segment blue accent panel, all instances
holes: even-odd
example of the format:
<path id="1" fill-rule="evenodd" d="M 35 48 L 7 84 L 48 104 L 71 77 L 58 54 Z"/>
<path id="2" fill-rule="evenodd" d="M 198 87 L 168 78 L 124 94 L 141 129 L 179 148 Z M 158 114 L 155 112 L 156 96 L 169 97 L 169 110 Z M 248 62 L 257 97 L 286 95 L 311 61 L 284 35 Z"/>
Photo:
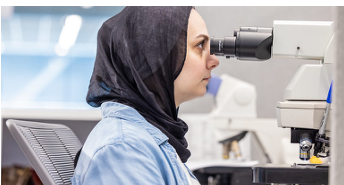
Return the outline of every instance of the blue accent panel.
<path id="1" fill-rule="evenodd" d="M 219 88 L 221 84 L 222 80 L 220 77 L 212 75 L 212 77 L 211 77 L 207 86 L 207 93 L 212 94 L 214 96 L 216 96 Z"/>
<path id="2" fill-rule="evenodd" d="M 333 80 L 332 80 L 328 94 L 326 102 L 329 103 L 333 102 L 332 101 L 332 88 Z"/>

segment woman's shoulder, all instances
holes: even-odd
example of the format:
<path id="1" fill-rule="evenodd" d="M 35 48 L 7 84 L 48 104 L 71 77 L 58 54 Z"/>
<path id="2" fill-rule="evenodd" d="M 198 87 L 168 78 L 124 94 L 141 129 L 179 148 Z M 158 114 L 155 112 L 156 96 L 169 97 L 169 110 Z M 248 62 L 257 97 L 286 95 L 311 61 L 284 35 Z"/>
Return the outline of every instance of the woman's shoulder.
<path id="1" fill-rule="evenodd" d="M 89 135 L 84 145 L 83 151 L 86 147 L 87 148 L 89 155 L 93 155 L 101 149 L 117 146 L 115 145 L 130 145 L 145 150 L 159 150 L 159 145 L 163 143 L 168 140 L 167 136 L 163 134 L 160 130 L 149 123 L 134 109 L 125 105 L 117 103 L 107 103 L 102 106 L 102 113 L 103 117 L 101 121 L 96 125 Z"/>
<path id="2" fill-rule="evenodd" d="M 129 143 L 133 143 L 137 145 L 147 143 L 154 141 L 151 136 L 142 126 L 140 122 L 116 117 L 108 117 L 101 120 L 90 133 L 85 144 L 86 145 L 97 146 L 98 149 L 103 147 L 107 145 L 112 145 Z"/>
<path id="3" fill-rule="evenodd" d="M 144 126 L 146 123 L 142 121 L 135 120 L 129 119 L 118 119 L 115 121 L 109 121 L 114 123 L 115 128 L 109 129 L 113 133 L 110 133 L 111 137 L 110 136 L 109 144 L 114 144 L 123 143 L 128 144 L 139 145 L 156 144 L 152 135 L 147 130 Z"/>
<path id="4" fill-rule="evenodd" d="M 88 171 L 93 173 L 93 168 L 106 168 L 103 166 L 111 166 L 110 163 L 118 165 L 123 160 L 141 160 L 143 155 L 148 159 L 151 160 L 155 158 L 162 158 L 161 152 L 158 145 L 154 141 L 150 135 L 140 124 L 140 123 L 124 119 L 114 118 L 110 118 L 102 119 L 92 131 L 88 137 L 83 147 L 75 173 L 75 178 L 83 180 Z M 108 164 L 103 164 L 105 160 Z M 113 160 L 108 160 L 110 158 Z"/>
<path id="5" fill-rule="evenodd" d="M 135 109 L 129 106 L 120 103 L 112 102 L 107 102 L 102 104 L 102 108 L 103 118 L 99 125 L 101 128 L 99 132 L 103 133 L 107 133 L 111 138 L 112 142 L 114 138 L 118 141 L 127 142 L 146 144 L 151 143 L 156 144 L 160 144 L 168 139 L 166 135 L 161 132 L 158 128 L 147 122 L 147 120 Z"/>

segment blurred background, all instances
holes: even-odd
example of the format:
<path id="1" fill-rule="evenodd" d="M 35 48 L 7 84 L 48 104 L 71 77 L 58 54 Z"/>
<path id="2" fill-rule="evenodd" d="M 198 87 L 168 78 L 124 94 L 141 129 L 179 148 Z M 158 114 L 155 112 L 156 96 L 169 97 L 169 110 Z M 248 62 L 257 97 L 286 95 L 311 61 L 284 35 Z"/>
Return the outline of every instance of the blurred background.
<path id="1" fill-rule="evenodd" d="M 90 109 L 90 106 L 86 104 L 85 99 L 91 74 L 92 74 L 96 50 L 96 38 L 98 30 L 104 21 L 121 11 L 125 7 L 84 7 L 80 6 L 70 7 L 37 7 L 33 6 L 27 7 L 2 7 L 1 28 L 1 108 L 76 109 Z M 233 30 L 242 26 L 272 27 L 273 20 L 330 21 L 334 19 L 334 7 L 216 7 L 196 6 L 196 10 L 200 13 L 207 24 L 209 35 L 218 37 L 233 36 Z M 220 66 L 213 71 L 216 76 L 225 73 L 243 80 L 256 86 L 258 95 L 257 102 L 257 117 L 275 118 L 275 102 L 283 100 L 283 91 L 299 65 L 305 63 L 317 63 L 319 62 L 290 59 L 273 59 L 262 62 L 246 62 L 220 57 Z M 201 98 L 183 104 L 180 109 L 181 113 L 205 113 L 211 110 L 213 99 L 209 94 Z"/>
<path id="2" fill-rule="evenodd" d="M 2 62 L 1 69 L 2 108 L 39 108 L 82 109 L 89 108 L 85 101 L 88 85 L 93 68 L 96 51 L 96 44 L 97 32 L 103 22 L 123 9 L 123 7 L 21 7 L 2 7 L 1 30 L 1 58 Z"/>

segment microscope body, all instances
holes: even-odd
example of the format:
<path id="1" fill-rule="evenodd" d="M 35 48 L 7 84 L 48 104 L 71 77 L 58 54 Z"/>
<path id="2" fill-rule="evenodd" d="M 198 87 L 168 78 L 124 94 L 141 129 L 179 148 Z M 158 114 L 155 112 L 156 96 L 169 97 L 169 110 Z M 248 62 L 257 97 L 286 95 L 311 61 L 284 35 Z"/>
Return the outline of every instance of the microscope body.
<path id="1" fill-rule="evenodd" d="M 313 60 L 319 61 L 319 64 L 307 64 L 301 65 L 285 89 L 283 102 L 278 102 L 276 110 L 278 126 L 285 128 L 291 128 L 291 143 L 300 143 L 300 160 L 309 160 L 312 143 L 315 143 L 315 138 L 323 118 L 324 110 L 326 106 L 326 100 L 333 76 L 332 71 L 334 51 L 334 28 L 333 22 L 275 21 L 274 26 L 273 57 L 288 57 Z M 331 125 L 331 116 L 329 115 L 325 130 L 329 136 Z"/>
<path id="2" fill-rule="evenodd" d="M 214 38 L 211 39 L 211 54 L 219 55 L 228 58 L 235 57 L 240 60 L 245 60 L 260 61 L 269 59 L 271 57 L 281 57 L 286 58 L 314 60 L 319 61 L 319 64 L 307 64 L 300 66 L 288 85 L 284 91 L 284 102 L 278 102 L 276 110 L 278 127 L 291 128 L 291 143 L 300 143 L 300 148 L 306 148 L 308 155 L 301 156 L 304 151 L 300 151 L 300 160 L 309 160 L 309 152 L 312 147 L 308 143 L 315 143 L 315 137 L 320 125 L 326 105 L 327 94 L 332 80 L 332 63 L 334 59 L 334 26 L 333 22 L 305 21 L 274 21 L 273 28 L 243 27 L 234 31 L 234 37 Z M 330 131 L 331 116 L 327 118 L 326 133 Z M 302 144 L 303 138 L 306 138 L 308 145 Z"/>
<path id="3" fill-rule="evenodd" d="M 262 61 L 274 57 L 315 60 L 320 62 L 317 64 L 309 64 L 301 65 L 287 86 L 284 92 L 284 101 L 277 103 L 276 111 L 278 127 L 286 128 L 290 128 L 291 132 L 291 143 L 299 143 L 299 159 L 307 161 L 310 157 L 311 150 L 314 145 L 314 155 L 317 156 L 330 158 L 329 148 L 330 144 L 329 132 L 331 131 L 331 117 L 328 96 L 331 92 L 333 74 L 332 69 L 335 53 L 334 32 L 334 22 L 298 21 L 274 21 L 273 29 L 271 29 L 271 33 L 265 29 L 241 29 L 245 34 L 237 34 L 238 30 L 235 31 L 234 38 L 212 38 L 210 45 L 211 54 L 219 55 L 228 58 L 235 57 L 240 60 Z M 329 168 L 330 164 L 310 164 L 307 162 L 303 164 L 257 164 L 252 167 L 254 183 L 301 184 L 328 184 Z M 252 35 L 256 35 L 252 42 L 254 44 L 249 44 Z M 240 40 L 244 40 L 246 44 L 240 44 Z M 238 37 L 238 35 L 245 36 L 245 39 Z M 230 46 L 234 48 L 221 48 Z M 325 153 L 325 155 L 317 155 L 320 153 Z M 258 125 L 250 124 L 249 127 Z M 264 55 L 259 55 L 260 51 Z M 267 53 L 271 53 L 270 57 Z"/>

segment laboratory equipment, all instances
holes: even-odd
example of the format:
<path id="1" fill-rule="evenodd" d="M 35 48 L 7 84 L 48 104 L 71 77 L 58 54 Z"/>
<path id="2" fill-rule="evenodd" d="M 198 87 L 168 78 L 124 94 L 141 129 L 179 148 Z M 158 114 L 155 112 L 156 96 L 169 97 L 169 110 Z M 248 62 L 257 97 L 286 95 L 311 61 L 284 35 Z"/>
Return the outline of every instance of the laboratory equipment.
<path id="1" fill-rule="evenodd" d="M 322 140 L 317 137 L 319 130 L 326 103 L 327 94 L 329 90 L 332 78 L 332 65 L 334 58 L 334 23 L 325 21 L 274 21 L 273 28 L 245 27 L 234 31 L 234 37 L 215 38 L 211 37 L 211 54 L 222 56 L 228 58 L 235 57 L 240 60 L 265 60 L 271 57 L 279 57 L 294 58 L 312 60 L 317 60 L 320 64 L 305 64 L 299 67 L 297 71 L 286 88 L 284 94 L 285 102 L 278 102 L 276 110 L 277 116 L 277 122 L 279 127 L 290 128 L 291 132 L 291 143 L 299 143 L 299 155 L 301 160 L 309 160 L 313 142 L 320 143 L 314 155 L 328 157 L 329 153 L 329 136 L 331 120 L 330 113 L 327 119 L 327 124 L 321 132 L 321 136 Z M 278 166 L 260 165 L 253 167 L 254 173 L 254 177 L 253 181 L 259 183 L 316 183 L 313 178 L 314 174 L 320 173 L 324 182 L 328 182 L 328 170 L 329 164 L 310 165 L 300 164 L 295 164 L 287 166 Z M 267 173 L 271 174 L 262 178 L 258 176 Z M 288 182 L 283 182 L 285 177 L 288 173 Z M 283 173 L 277 175 L 271 175 L 278 171 Z M 319 151 L 325 153 L 325 155 L 319 155 Z M 296 175 L 303 177 L 300 180 Z M 296 169 L 297 173 L 290 173 L 295 171 Z"/>
<path id="2" fill-rule="evenodd" d="M 227 58 L 234 57 L 238 58 L 240 60 L 266 60 L 271 58 L 271 49 L 273 38 L 273 32 L 272 28 L 252 27 L 242 27 L 239 29 L 234 29 L 234 36 L 232 37 L 217 38 L 213 37 L 211 39 L 210 46 L 211 54 L 215 54 L 221 56 L 226 56 Z"/>
<path id="3" fill-rule="evenodd" d="M 244 161 L 257 161 L 261 164 L 270 163 L 278 163 L 283 162 L 282 152 L 281 139 L 288 137 L 289 133 L 285 130 L 276 127 L 277 120 L 272 118 L 257 118 L 256 102 L 257 94 L 255 86 L 242 80 L 233 77 L 227 74 L 223 74 L 220 76 L 213 75 L 209 82 L 207 92 L 215 96 L 215 106 L 209 114 L 207 121 L 214 126 L 214 134 L 218 142 L 222 143 L 223 147 L 222 148 L 223 158 L 226 159 L 233 153 L 240 153 L 240 158 L 236 154 L 229 159 L 237 158 Z M 270 138 L 276 138 L 273 140 Z"/>

